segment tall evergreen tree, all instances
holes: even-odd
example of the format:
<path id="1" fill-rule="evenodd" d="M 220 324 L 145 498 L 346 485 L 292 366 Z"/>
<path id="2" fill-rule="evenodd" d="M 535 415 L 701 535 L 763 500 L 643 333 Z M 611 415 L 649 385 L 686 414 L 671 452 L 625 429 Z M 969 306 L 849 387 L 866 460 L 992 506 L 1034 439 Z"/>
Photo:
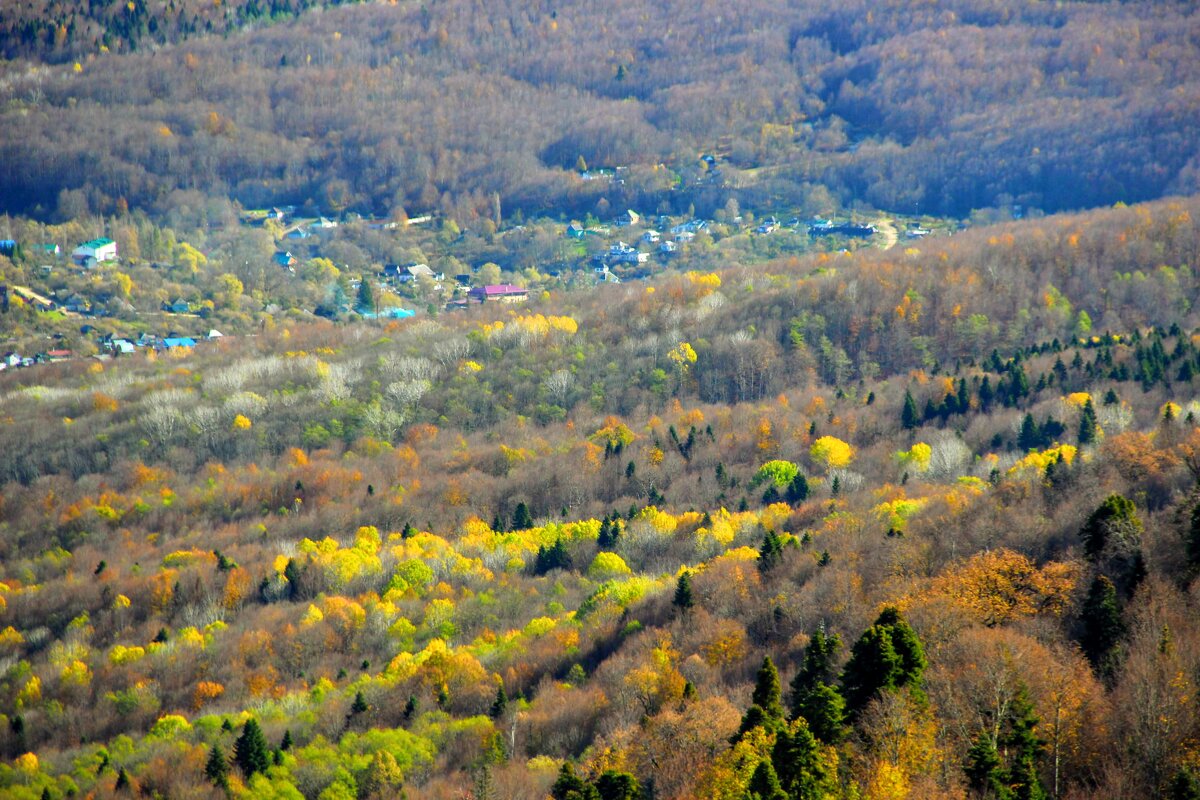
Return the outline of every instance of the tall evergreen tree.
<path id="1" fill-rule="evenodd" d="M 694 606 L 694 598 L 691 583 L 690 572 L 685 570 L 678 578 L 675 592 L 673 600 L 673 605 L 681 610 L 686 611 Z"/>
<path id="2" fill-rule="evenodd" d="M 359 285 L 356 304 L 357 310 L 362 312 L 373 313 L 377 311 L 377 301 L 369 279 L 366 275 L 363 275 Z"/>
<path id="3" fill-rule="evenodd" d="M 775 567 L 782 559 L 782 543 L 776 534 L 772 531 L 766 531 L 759 553 L 757 564 L 760 572 L 766 573 Z"/>
<path id="4" fill-rule="evenodd" d="M 1007 730 L 999 742 L 1007 754 L 1010 762 L 1007 772 L 1007 782 L 1011 789 L 1014 800 L 1045 800 L 1047 794 L 1041 784 L 1036 765 L 1038 753 L 1044 743 L 1034 732 L 1039 721 L 1025 686 L 1021 685 L 1010 706 Z"/>
<path id="5" fill-rule="evenodd" d="M 1188 562 L 1191 566 L 1195 567 L 1200 566 L 1200 502 L 1192 510 L 1186 538 L 1186 551 Z"/>
<path id="6" fill-rule="evenodd" d="M 759 706 L 771 719 L 783 719 L 783 710 L 781 702 L 781 685 L 777 669 L 769 656 L 765 656 L 756 677 L 756 682 L 752 697 L 752 703 Z"/>
<path id="7" fill-rule="evenodd" d="M 772 763 L 786 796 L 794 800 L 822 800 L 832 795 L 834 778 L 821 755 L 821 749 L 816 738 L 801 718 L 778 732 L 772 750 Z"/>
<path id="8" fill-rule="evenodd" d="M 1095 410 L 1090 397 L 1085 403 L 1084 407 L 1081 414 L 1078 438 L 1079 445 L 1089 445 L 1095 443 L 1097 436 L 1097 423 Z"/>
<path id="9" fill-rule="evenodd" d="M 500 683 L 494 700 L 489 712 L 490 717 L 494 719 L 501 719 L 507 711 L 508 703 L 508 698 L 503 683 Z"/>
<path id="10" fill-rule="evenodd" d="M 1136 513 L 1135 503 L 1119 494 L 1112 494 L 1091 514 L 1080 531 L 1080 536 L 1084 543 L 1085 555 L 1094 562 L 1100 559 L 1111 544 L 1120 547 L 1118 549 L 1131 551 L 1137 547 L 1142 529 L 1142 524 Z"/>
<path id="11" fill-rule="evenodd" d="M 1172 779 L 1168 788 L 1168 800 L 1200 800 L 1200 782 L 1190 768 L 1184 767 L 1178 770 Z"/>
<path id="12" fill-rule="evenodd" d="M 525 502 L 519 502 L 514 511 L 512 523 L 512 530 L 517 531 L 530 529 L 535 525 L 531 514 Z"/>
<path id="13" fill-rule="evenodd" d="M 995 800 L 1010 800 L 1012 794 L 1004 783 L 1004 770 L 995 744 L 990 736 L 981 733 L 977 736 L 968 752 L 964 771 L 968 779 L 968 785 L 971 790 L 983 796 L 995 798 Z"/>
<path id="14" fill-rule="evenodd" d="M 259 772 L 265 772 L 270 764 L 269 747 L 260 726 L 253 717 L 246 721 L 241 734 L 234 745 L 234 759 L 243 773 L 248 778 Z"/>
<path id="15" fill-rule="evenodd" d="M 757 765 L 748 784 L 746 798 L 748 800 L 789 800 L 788 794 L 784 792 L 771 761 L 765 759 Z"/>
<path id="16" fill-rule="evenodd" d="M 926 664 L 922 646 L 915 633 L 895 608 L 888 607 L 883 610 L 875 624 L 868 628 L 854 645 L 849 659 L 842 673 L 841 689 L 849 714 L 855 717 L 879 691 L 918 684 Z"/>
<path id="17" fill-rule="evenodd" d="M 836 678 L 834 667 L 834 658 L 841 645 L 841 640 L 836 634 L 829 636 L 819 628 L 811 638 L 801 667 L 790 684 L 790 710 L 792 719 L 802 718 L 807 721 L 808 727 L 819 740 L 827 744 L 834 744 L 842 739 L 845 719 L 845 701 L 834 685 Z"/>
<path id="18" fill-rule="evenodd" d="M 226 758 L 219 745 L 214 744 L 210 749 L 209 757 L 206 762 L 204 772 L 206 777 L 216 786 L 224 789 L 228 784 L 228 775 L 229 767 Z"/>
<path id="19" fill-rule="evenodd" d="M 919 426 L 921 420 L 915 400 L 910 391 L 906 390 L 901 416 L 902 427 L 906 430 L 912 430 Z"/>
<path id="20" fill-rule="evenodd" d="M 793 504 L 800 503 L 807 499 L 809 492 L 809 486 L 807 480 L 803 474 L 798 472 L 796 476 L 789 482 L 785 492 L 785 499 L 788 503 Z"/>
<path id="21" fill-rule="evenodd" d="M 1018 446 L 1022 451 L 1026 451 L 1037 448 L 1040 444 L 1042 440 L 1042 434 L 1031 414 L 1027 413 L 1023 418 L 1017 441 Z"/>
<path id="22" fill-rule="evenodd" d="M 574 768 L 569 762 L 563 764 L 556 780 L 551 789 L 551 795 L 554 800 L 600 800 L 597 790 L 588 782 L 576 773 Z"/>
<path id="23" fill-rule="evenodd" d="M 806 721 L 814 737 L 827 744 L 836 744 L 843 740 L 846 714 L 846 702 L 834 686 L 819 681 L 815 686 L 804 691 L 794 706 L 795 717 Z"/>
<path id="24" fill-rule="evenodd" d="M 1082 608 L 1082 633 L 1080 643 L 1082 650 L 1099 674 L 1111 678 L 1114 666 L 1114 652 L 1125 631 L 1115 586 L 1109 578 L 1101 574 L 1093 580 Z"/>

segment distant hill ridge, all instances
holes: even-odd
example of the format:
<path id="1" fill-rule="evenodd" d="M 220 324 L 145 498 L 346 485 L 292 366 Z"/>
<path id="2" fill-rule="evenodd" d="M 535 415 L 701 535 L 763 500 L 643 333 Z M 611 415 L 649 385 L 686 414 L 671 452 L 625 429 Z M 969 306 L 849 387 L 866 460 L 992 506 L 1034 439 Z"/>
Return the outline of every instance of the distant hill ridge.
<path id="1" fill-rule="evenodd" d="M 572 214 L 626 207 L 710 210 L 735 197 L 747 209 L 774 203 L 824 207 L 828 200 L 961 217 L 978 208 L 1073 209 L 1192 193 L 1200 175 L 1195 119 L 1200 118 L 1200 59 L 1192 31 L 1200 11 L 1187 3 L 1011 4 L 970 0 L 925 7 L 852 2 L 834 11 L 814 0 L 781 4 L 750 0 L 725 13 L 680 3 L 621 2 L 598 15 L 590 2 L 518 2 L 332 6 L 270 26 L 233 30 L 318 7 L 303 0 L 270 4 L 236 1 L 228 5 L 109 6 L 83 16 L 82 5 L 68 3 L 54 16 L 25 6 L 0 21 L 3 51 L 65 64 L 53 69 L 13 71 L 0 90 L 0 173 L 5 211 L 60 218 L 127 205 L 158 213 L 205 196 L 233 197 L 249 207 L 312 201 L 328 212 L 438 211 L 468 225 L 501 209 Z M 581 181 L 579 170 L 587 165 L 628 168 L 612 180 Z M 180 41 L 147 51 L 146 43 Z"/>

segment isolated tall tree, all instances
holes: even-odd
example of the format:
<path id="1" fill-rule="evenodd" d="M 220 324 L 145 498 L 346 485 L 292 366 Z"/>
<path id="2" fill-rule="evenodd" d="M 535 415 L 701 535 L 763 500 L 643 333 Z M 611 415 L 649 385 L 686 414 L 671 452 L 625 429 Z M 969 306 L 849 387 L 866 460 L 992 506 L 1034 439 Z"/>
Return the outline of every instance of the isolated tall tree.
<path id="1" fill-rule="evenodd" d="M 991 736 L 982 733 L 977 736 L 968 752 L 964 768 L 969 788 L 980 795 L 993 797 L 997 800 L 1006 800 L 1012 796 L 1004 782 L 1004 769 L 996 745 Z"/>
<path id="2" fill-rule="evenodd" d="M 788 503 L 793 504 L 800 503 L 807 499 L 809 492 L 809 485 L 803 473 L 799 473 L 788 483 L 785 493 L 785 499 Z"/>
<path id="3" fill-rule="evenodd" d="M 686 611 L 694 606 L 694 599 L 690 576 L 689 572 L 685 571 L 679 575 L 673 601 L 673 605 L 682 610 Z"/>
<path id="4" fill-rule="evenodd" d="M 630 774 L 613 770 L 606 770 L 595 780 L 595 787 L 601 800 L 640 800 L 642 793 L 641 787 L 635 776 Z"/>
<path id="5" fill-rule="evenodd" d="M 494 719 L 500 719 L 505 715 L 508 705 L 508 697 L 502 682 L 498 687 L 495 698 L 489 712 L 489 716 Z"/>

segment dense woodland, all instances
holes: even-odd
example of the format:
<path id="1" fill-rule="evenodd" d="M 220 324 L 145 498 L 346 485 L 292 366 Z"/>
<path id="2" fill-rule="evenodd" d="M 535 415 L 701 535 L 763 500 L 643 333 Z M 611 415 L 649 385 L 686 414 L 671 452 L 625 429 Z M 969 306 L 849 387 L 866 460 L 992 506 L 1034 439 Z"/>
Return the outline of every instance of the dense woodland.
<path id="1" fill-rule="evenodd" d="M 974 209 L 1017 206 L 1052 211 L 1143 200 L 1196 189 L 1197 9 L 1190 3 L 1013 3 L 979 0 L 925 4 L 745 2 L 730 10 L 713 4 L 622 2 L 598 15 L 593 3 L 415 3 L 330 6 L 295 15 L 305 4 L 179 2 L 165 4 L 17 3 L 1 22 L 0 47 L 18 58 L 0 66 L 0 170 L 6 210 L 62 220 L 136 207 L 156 215 L 231 197 L 247 206 L 290 203 L 329 213 L 401 214 L 440 211 L 470 226 L 514 211 L 579 215 L 598 207 L 713 211 L 734 195 L 748 208 L 775 201 L 826 213 L 837 203 L 964 217 Z M 581 181 L 580 164 L 629 168 L 621 181 Z M 715 172 L 697 157 L 718 154 Z"/>
<path id="2" fill-rule="evenodd" d="M 20 800 L 123 796 L 161 798 L 682 800 L 1200 798 L 1200 203 L 1198 9 L 1188 2 L 743 2 L 728 4 L 538 2 L 338 3 L 291 0 L 21 1 L 0 14 L 0 275 L 4 349 L 72 351 L 66 360 L 0 371 L 0 794 Z M 705 228 L 622 283 L 597 282 L 595 259 L 614 243 L 700 217 Z M 476 285 L 512 281 L 528 289 L 528 302 L 443 311 L 458 275 Z M 106 354 L 103 337 L 207 333 L 226 334 L 191 347 Z M 807 232 L 812 214 L 879 224 L 864 241 Z M 70 249 L 102 235 L 116 240 L 121 260 L 77 268 Z M 451 277 L 380 284 L 383 267 L 416 263 Z M 605 228 L 625 208 L 644 215 L 639 226 Z M 398 305 L 422 312 L 408 320 L 368 319 Z M 295 205 L 291 221 L 245 210 Z"/>
<path id="3" fill-rule="evenodd" d="M 1195 797 L 1200 649 L 1195 576 L 1200 568 L 1200 319 L 1196 307 L 1200 200 L 1179 200 L 994 226 L 901 248 L 734 263 L 591 292 L 549 290 L 525 304 L 378 325 L 281 319 L 190 352 L 71 362 L 0 374 L 0 624 L 2 791 L 14 798 L 139 792 L 147 796 L 585 798 Z"/>

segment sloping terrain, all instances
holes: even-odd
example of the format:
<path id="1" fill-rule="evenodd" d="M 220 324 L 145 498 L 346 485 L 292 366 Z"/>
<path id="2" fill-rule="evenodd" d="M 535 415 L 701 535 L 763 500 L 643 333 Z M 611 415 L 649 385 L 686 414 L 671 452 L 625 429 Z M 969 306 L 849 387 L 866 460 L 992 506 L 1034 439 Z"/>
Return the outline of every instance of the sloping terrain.
<path id="1" fill-rule="evenodd" d="M 317 9 L 276 25 L 195 38 L 145 52 L 94 54 L 53 67 L 18 61 L 6 65 L 0 121 L 0 166 L 6 210 L 67 217 L 129 205 L 163 213 L 193 193 L 235 198 L 248 206 L 290 203 L 332 212 L 443 211 L 466 223 L 490 212 L 498 196 L 503 209 L 578 214 L 604 207 L 718 208 L 733 194 L 749 207 L 766 197 L 821 211 L 831 197 L 890 209 L 964 216 L 975 208 L 1020 206 L 1050 211 L 1148 199 L 1195 188 L 1198 66 L 1193 5 L 1153 3 L 1026 5 L 963 3 L 924 7 L 851 3 L 834 12 L 812 2 L 738 4 L 737 10 L 674 3 L 623 3 L 598 15 L 591 3 L 447 3 L 358 6 Z M 580 181 L 580 165 L 630 168 L 620 181 Z M 744 190 L 736 190 L 738 169 L 787 165 Z M 699 155 L 718 153 L 721 174 L 708 175 Z"/>

